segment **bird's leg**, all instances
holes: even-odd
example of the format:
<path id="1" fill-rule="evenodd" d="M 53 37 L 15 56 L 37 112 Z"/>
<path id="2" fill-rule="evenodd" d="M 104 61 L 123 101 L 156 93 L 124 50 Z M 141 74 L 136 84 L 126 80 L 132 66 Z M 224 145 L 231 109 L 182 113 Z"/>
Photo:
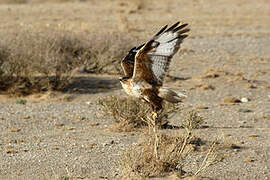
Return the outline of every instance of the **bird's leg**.
<path id="1" fill-rule="evenodd" d="M 158 113 L 155 111 L 153 111 L 152 114 L 153 122 L 154 120 L 155 122 L 158 117 Z"/>
<path id="2" fill-rule="evenodd" d="M 157 128 L 156 124 L 158 116 L 158 113 L 156 111 L 152 111 L 152 118 L 149 119 L 151 119 L 152 129 L 153 127 L 154 139 L 154 153 L 156 157 L 156 159 L 160 158 L 158 156 L 158 147 L 159 141 Z"/>
<path id="3" fill-rule="evenodd" d="M 158 153 L 158 147 L 159 141 L 158 132 L 156 124 L 156 120 L 158 116 L 158 113 L 157 112 L 153 110 L 149 116 L 147 117 L 148 121 L 149 130 L 149 134 L 150 136 L 153 132 L 154 138 L 154 154 L 157 160 L 159 158 Z M 153 137 L 152 135 L 151 137 Z"/>
<path id="4" fill-rule="evenodd" d="M 154 111 L 153 110 L 150 117 L 148 117 L 149 122 L 152 127 L 155 127 L 158 119 L 158 112 Z"/>

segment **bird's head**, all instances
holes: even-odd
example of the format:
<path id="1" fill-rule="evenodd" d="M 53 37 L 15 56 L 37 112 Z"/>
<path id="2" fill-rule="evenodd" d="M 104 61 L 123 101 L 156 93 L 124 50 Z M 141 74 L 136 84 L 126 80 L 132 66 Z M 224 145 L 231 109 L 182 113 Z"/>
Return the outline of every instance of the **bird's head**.
<path id="1" fill-rule="evenodd" d="M 122 82 L 124 82 L 128 80 L 130 78 L 125 76 L 123 77 L 119 77 L 119 81 Z"/>

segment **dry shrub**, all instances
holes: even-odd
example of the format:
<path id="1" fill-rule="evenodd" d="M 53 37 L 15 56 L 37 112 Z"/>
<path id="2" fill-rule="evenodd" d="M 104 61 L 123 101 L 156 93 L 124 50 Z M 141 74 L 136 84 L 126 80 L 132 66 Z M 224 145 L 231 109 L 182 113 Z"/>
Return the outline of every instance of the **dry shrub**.
<path id="1" fill-rule="evenodd" d="M 144 133 L 138 144 L 126 150 L 122 158 L 121 165 L 123 169 L 123 174 L 124 178 L 143 179 L 153 177 L 159 177 L 168 175 L 169 173 L 176 172 L 180 176 L 186 174 L 182 170 L 185 164 L 185 158 L 192 155 L 194 152 L 194 157 L 198 155 L 198 153 L 205 153 L 205 149 L 209 149 L 196 172 L 192 173 L 194 176 L 198 176 L 201 172 L 211 165 L 212 165 L 216 158 L 215 143 L 211 145 L 192 135 L 192 130 L 200 127 L 203 123 L 203 119 L 195 110 L 188 111 L 183 119 L 183 126 L 187 132 L 183 134 L 174 136 L 162 133 L 158 129 L 160 125 L 153 122 L 158 121 L 167 120 L 177 112 L 179 112 L 180 107 L 173 104 L 165 104 L 163 110 L 159 115 L 158 120 L 151 116 L 151 111 L 147 104 L 137 99 L 123 97 L 107 96 L 107 97 L 99 99 L 97 103 L 101 106 L 101 111 L 105 114 L 113 117 L 115 121 L 114 129 L 121 131 L 131 131 L 148 125 L 148 133 Z M 204 150 L 202 151 L 202 146 Z"/>
<path id="2" fill-rule="evenodd" d="M 193 129 L 197 129 L 200 128 L 204 121 L 203 120 L 203 119 L 196 111 L 192 110 L 191 111 L 187 111 L 182 121 L 182 124 L 184 128 L 185 128 L 187 132 L 191 132 Z"/>
<path id="3" fill-rule="evenodd" d="M 101 110 L 105 115 L 112 116 L 114 119 L 116 123 L 114 124 L 112 128 L 117 131 L 124 132 L 134 131 L 134 130 L 148 126 L 147 118 L 148 119 L 151 112 L 151 109 L 150 109 L 148 104 L 138 99 L 134 99 L 129 97 L 108 96 L 106 97 L 98 100 L 98 104 L 101 105 Z M 168 119 L 181 109 L 180 108 L 180 107 L 174 104 L 168 103 L 164 103 L 164 107 L 162 112 L 159 115 L 159 120 L 162 124 L 166 123 Z"/>
<path id="4" fill-rule="evenodd" d="M 154 151 L 156 138 L 155 138 L 154 134 L 150 135 L 144 135 L 141 140 L 136 146 L 129 149 L 125 152 L 122 158 L 122 162 L 123 174 L 126 177 L 148 178 L 153 177 L 161 177 L 169 175 L 171 173 L 176 173 L 179 177 L 184 176 L 196 176 L 200 174 L 204 170 L 215 162 L 217 157 L 215 143 L 207 143 L 207 149 L 207 153 L 195 151 L 200 148 L 200 144 L 195 143 L 193 142 L 199 141 L 198 138 L 188 134 L 184 135 L 179 135 L 175 136 L 158 133 L 158 149 L 157 147 L 158 158 L 156 158 Z M 195 171 L 186 173 L 182 168 L 189 165 L 185 158 L 192 155 L 197 156 L 200 152 L 204 157 L 200 164 L 199 168 Z"/>
<path id="5" fill-rule="evenodd" d="M 91 61 L 86 62 L 87 69 L 89 72 L 99 74 L 99 73 L 114 74 L 119 74 L 122 70 L 120 63 L 121 61 L 131 48 L 136 45 L 136 41 L 133 40 L 128 36 L 124 33 L 118 32 L 114 32 L 110 33 L 102 33 L 93 34 L 88 37 L 88 39 L 91 44 L 92 49 L 91 50 L 92 55 L 91 57 Z"/>
<path id="6" fill-rule="evenodd" d="M 158 152 L 159 158 L 157 159 L 154 153 L 154 149 L 155 139 L 154 135 L 144 135 L 141 140 L 136 147 L 131 149 L 127 150 L 123 157 L 122 163 L 123 170 L 125 175 L 129 176 L 150 177 L 163 176 L 172 171 L 177 171 L 181 170 L 181 166 L 182 152 L 180 153 L 185 137 L 174 137 L 159 133 L 158 136 L 159 140 L 158 147 Z"/>
<path id="7" fill-rule="evenodd" d="M 5 91 L 11 94 L 27 95 L 35 92 L 51 90 L 62 90 L 66 88 L 72 76 L 72 70 L 79 66 L 85 65 L 86 72 L 95 73 L 100 73 L 119 74 L 120 70 L 119 64 L 121 60 L 130 47 L 126 44 L 133 41 L 127 41 L 124 35 L 113 33 L 96 34 L 94 33 L 89 34 L 83 33 L 74 33 L 69 31 L 59 30 L 54 30 L 46 29 L 40 32 L 30 29 L 18 31 L 14 33 L 6 32 L 0 40 L 0 91 Z"/>
<path id="8" fill-rule="evenodd" d="M 53 90 L 62 90 L 68 83 L 71 77 L 71 70 L 76 66 L 82 63 L 82 59 L 90 57 L 89 45 L 81 40 L 83 38 L 78 38 L 74 33 L 62 31 L 60 32 L 55 31 L 37 32 L 32 32 L 25 30 L 20 32 L 8 35 L 1 39 L 0 44 L 0 81 L 1 83 L 0 90 L 5 91 L 9 91 L 10 93 L 29 94 L 36 91 Z"/>
<path id="9" fill-rule="evenodd" d="M 182 169 L 186 164 L 185 158 L 192 155 L 194 152 L 194 157 L 199 153 L 198 149 L 203 145 L 208 147 L 208 151 L 201 163 L 200 167 L 194 172 L 190 175 L 197 176 L 204 170 L 215 162 L 217 156 L 215 150 L 215 143 L 210 144 L 205 142 L 198 138 L 192 135 L 192 130 L 199 127 L 203 123 L 202 118 L 195 111 L 191 111 L 186 114 L 184 126 L 186 130 L 186 133 L 179 135 L 174 136 L 165 134 L 155 130 L 155 126 L 149 134 L 144 134 L 139 142 L 136 146 L 131 148 L 127 150 L 123 156 L 122 163 L 124 177 L 128 177 L 139 178 L 162 177 L 167 175 L 172 172 L 177 173 L 179 177 L 186 176 L 184 171 Z"/>

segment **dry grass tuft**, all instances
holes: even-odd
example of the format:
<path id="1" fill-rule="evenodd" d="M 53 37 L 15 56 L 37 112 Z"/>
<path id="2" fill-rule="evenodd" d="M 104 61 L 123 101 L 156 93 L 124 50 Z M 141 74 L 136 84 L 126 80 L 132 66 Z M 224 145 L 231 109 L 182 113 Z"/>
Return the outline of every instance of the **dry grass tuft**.
<path id="1" fill-rule="evenodd" d="M 144 133 L 141 139 L 137 145 L 127 150 L 123 156 L 122 162 L 123 172 L 124 176 L 141 178 L 158 177 L 165 176 L 172 172 L 176 172 L 180 176 L 184 175 L 184 171 L 182 171 L 185 157 L 190 156 L 191 153 L 196 151 L 201 153 L 206 151 L 198 151 L 203 144 L 205 150 L 207 145 L 199 138 L 194 137 L 192 134 L 192 130 L 200 127 L 203 122 L 203 118 L 195 111 L 191 111 L 187 112 L 183 121 L 183 126 L 186 130 L 185 134 L 174 136 L 168 135 L 159 131 L 160 124 L 154 123 L 158 121 L 167 121 L 169 117 L 180 111 L 180 107 L 170 104 L 165 104 L 163 111 L 159 116 L 158 119 L 151 119 L 151 111 L 146 103 L 140 101 L 140 100 L 130 98 L 111 96 L 109 96 L 98 100 L 98 103 L 101 107 L 102 112 L 113 117 L 115 121 L 114 129 L 121 131 L 131 131 L 137 128 L 141 128 L 147 126 L 149 126 L 148 133 Z M 208 145 L 209 150 L 197 171 L 193 173 L 196 176 L 209 166 L 210 166 L 216 157 L 214 145 Z"/>
<path id="2" fill-rule="evenodd" d="M 193 110 L 186 112 L 184 119 L 182 120 L 182 124 L 184 128 L 185 128 L 187 132 L 191 132 L 193 129 L 197 129 L 200 128 L 203 123 L 204 122 L 202 117 L 194 110 Z"/>
<path id="3" fill-rule="evenodd" d="M 174 136 L 165 134 L 158 131 L 153 127 L 152 131 L 147 134 L 144 134 L 139 142 L 136 146 L 131 148 L 127 150 L 123 156 L 122 163 L 124 177 L 134 177 L 143 179 L 153 177 L 163 177 L 168 175 L 171 173 L 177 173 L 178 176 L 181 177 L 187 176 L 186 172 L 182 168 L 187 165 L 185 159 L 187 157 L 192 155 L 192 153 L 199 149 L 201 145 L 207 146 L 208 151 L 205 156 L 196 172 L 191 173 L 191 176 L 197 176 L 216 161 L 217 156 L 216 151 L 215 143 L 210 144 L 206 145 L 201 139 L 193 136 L 192 134 L 192 130 L 199 127 L 203 123 L 202 118 L 195 111 L 191 111 L 186 114 L 184 126 L 186 130 L 186 133 L 179 135 Z M 195 152 L 198 153 L 199 151 Z"/>
<path id="4" fill-rule="evenodd" d="M 97 103 L 102 106 L 101 107 L 101 111 L 105 114 L 113 117 L 116 123 L 113 125 L 112 129 L 116 131 L 123 132 L 128 132 L 133 131 L 138 128 L 148 127 L 148 121 L 149 115 L 151 111 L 148 105 L 140 100 L 127 97 L 107 96 L 107 97 L 99 99 Z M 180 111 L 180 107 L 174 104 L 169 103 L 165 103 L 163 111 L 159 114 L 159 118 L 160 126 L 165 123 L 167 122 L 168 118 L 174 115 L 175 113 Z"/>
<path id="5" fill-rule="evenodd" d="M 154 153 L 155 139 L 154 135 L 144 135 L 141 140 L 136 147 L 131 149 L 127 150 L 123 157 L 123 170 L 126 175 L 131 176 L 148 177 L 152 177 L 163 176 L 170 172 L 177 171 L 181 171 L 181 162 L 183 154 L 188 153 L 188 148 L 183 147 L 186 138 L 179 136 L 180 137 L 175 137 L 159 133 L 158 136 L 159 140 L 158 147 L 158 152 L 159 158 L 157 159 Z"/>

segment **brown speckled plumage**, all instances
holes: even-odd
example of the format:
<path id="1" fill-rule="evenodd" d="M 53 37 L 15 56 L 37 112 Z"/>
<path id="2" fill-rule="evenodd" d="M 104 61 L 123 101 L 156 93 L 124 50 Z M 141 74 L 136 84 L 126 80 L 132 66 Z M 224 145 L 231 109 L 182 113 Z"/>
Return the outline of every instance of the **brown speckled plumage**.
<path id="1" fill-rule="evenodd" d="M 163 81 L 170 64 L 170 62 L 173 56 L 179 49 L 183 39 L 187 37 L 185 33 L 190 30 L 186 28 L 187 24 L 183 24 L 179 26 L 180 22 L 178 22 L 173 25 L 167 29 L 167 25 L 162 28 L 151 40 L 141 46 L 132 48 L 129 52 L 127 56 L 122 60 L 121 65 L 124 71 L 125 76 L 119 79 L 124 89 L 129 95 L 137 97 L 142 99 L 149 103 L 154 111 L 158 111 L 162 109 L 162 101 L 165 100 L 175 103 L 181 101 L 181 96 L 171 90 L 163 87 Z"/>

